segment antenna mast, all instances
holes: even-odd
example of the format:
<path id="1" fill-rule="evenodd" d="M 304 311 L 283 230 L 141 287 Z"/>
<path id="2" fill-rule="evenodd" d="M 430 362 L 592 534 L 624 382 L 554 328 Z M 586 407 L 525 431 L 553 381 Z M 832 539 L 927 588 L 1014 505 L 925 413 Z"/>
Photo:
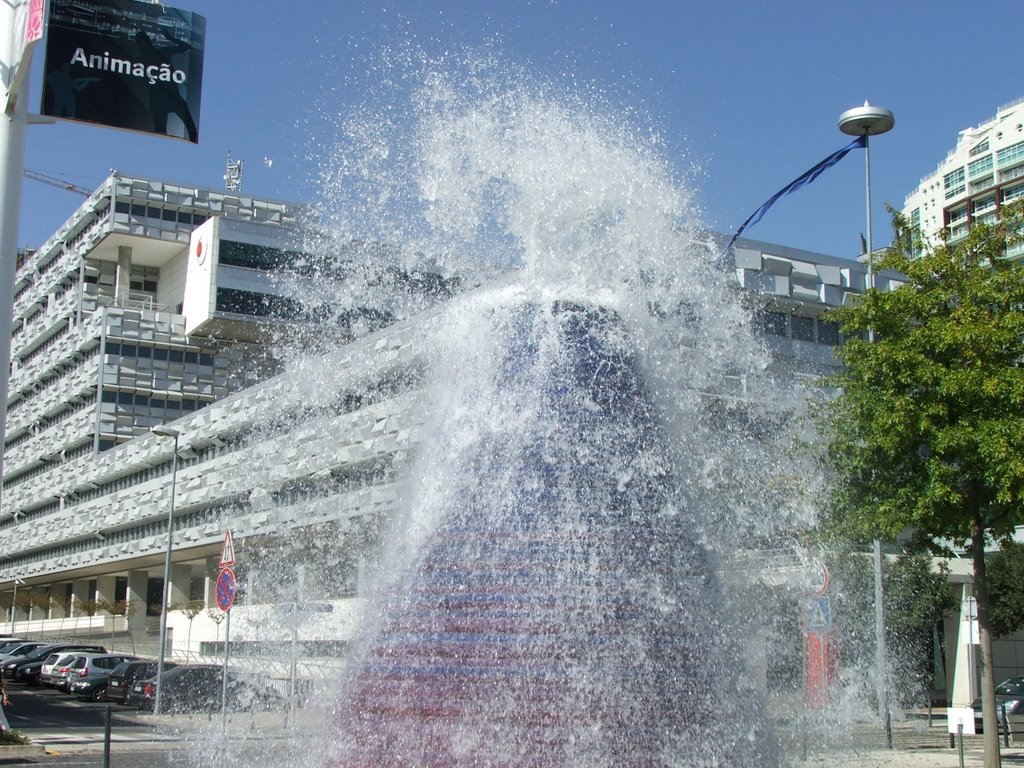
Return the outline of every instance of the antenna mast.
<path id="1" fill-rule="evenodd" d="M 226 191 L 233 192 L 238 192 L 242 191 L 243 171 L 244 161 L 239 160 L 233 162 L 230 149 L 227 153 L 226 171 L 224 177 Z"/>

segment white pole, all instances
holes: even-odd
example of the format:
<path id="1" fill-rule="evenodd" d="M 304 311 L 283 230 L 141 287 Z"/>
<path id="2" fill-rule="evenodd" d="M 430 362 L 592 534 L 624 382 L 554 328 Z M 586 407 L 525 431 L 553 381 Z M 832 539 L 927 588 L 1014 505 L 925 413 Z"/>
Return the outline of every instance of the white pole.
<path id="1" fill-rule="evenodd" d="M 2 90 L 3 104 L 14 106 L 0 111 L 0 447 L 4 444 L 5 433 L 13 304 L 13 287 L 16 270 L 22 179 L 24 168 L 24 148 L 27 119 L 26 95 L 28 78 L 22 76 L 11 99 L 8 89 L 12 83 L 4 81 Z M 0 65 L 5 69 L 7 78 L 23 52 L 16 49 L 14 28 L 18 3 L 0 3 L 0 31 Z M 3 451 L 0 449 L 0 472 L 2 472 Z"/>
<path id="2" fill-rule="evenodd" d="M 158 666 L 154 699 L 154 714 L 158 716 L 161 712 L 162 696 L 162 677 L 165 667 L 168 609 L 170 594 L 171 566 L 173 547 L 173 536 L 176 487 L 176 478 L 178 466 L 178 452 L 180 433 L 176 430 L 165 427 L 158 427 L 153 429 L 154 434 L 164 437 L 173 437 L 174 443 L 174 451 L 172 461 L 172 478 L 167 526 L 167 543 L 165 555 L 163 592 L 160 619 Z"/>

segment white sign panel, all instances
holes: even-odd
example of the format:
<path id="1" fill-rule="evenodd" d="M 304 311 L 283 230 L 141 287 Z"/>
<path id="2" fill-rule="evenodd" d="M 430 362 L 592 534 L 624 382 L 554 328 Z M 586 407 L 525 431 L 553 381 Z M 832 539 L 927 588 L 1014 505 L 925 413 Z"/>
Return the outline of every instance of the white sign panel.
<path id="1" fill-rule="evenodd" d="M 215 282 L 220 221 L 220 217 L 212 217 L 192 232 L 190 240 L 183 305 L 183 313 L 185 317 L 185 333 L 190 334 L 199 326 L 209 320 L 215 310 L 216 293 Z"/>
<path id="2" fill-rule="evenodd" d="M 949 707 L 947 710 L 947 722 L 948 732 L 955 734 L 960 732 L 960 728 L 962 725 L 962 733 L 968 735 L 975 735 L 975 714 L 973 708 L 968 707 L 964 708 L 959 708 Z"/>

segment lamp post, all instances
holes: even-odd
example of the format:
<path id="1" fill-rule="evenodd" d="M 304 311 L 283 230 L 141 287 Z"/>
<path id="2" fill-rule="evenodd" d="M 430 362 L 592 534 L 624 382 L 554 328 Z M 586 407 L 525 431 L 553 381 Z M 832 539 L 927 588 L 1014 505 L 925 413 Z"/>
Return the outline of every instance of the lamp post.
<path id="1" fill-rule="evenodd" d="M 176 485 L 180 431 L 166 426 L 157 426 L 152 429 L 152 433 L 160 437 L 171 437 L 174 441 L 174 450 L 172 460 L 172 478 L 167 526 L 167 542 L 164 567 L 163 596 L 161 605 L 158 664 L 154 700 L 154 714 L 158 716 L 161 712 L 162 694 L 162 676 L 164 672 L 167 633 L 168 606 L 170 595 L 171 566 L 173 545 L 173 521 L 175 509 Z"/>
<path id="2" fill-rule="evenodd" d="M 891 110 L 870 105 L 866 100 L 863 106 L 849 109 L 839 116 L 838 127 L 845 134 L 864 137 L 866 176 L 866 244 L 867 290 L 874 287 L 871 190 L 870 136 L 886 133 L 894 127 L 895 119 Z M 875 539 L 874 543 L 873 560 L 874 582 L 876 650 L 876 664 L 878 671 L 877 694 L 879 710 L 886 726 L 887 744 L 890 749 L 893 745 L 888 693 L 884 625 L 881 540 Z M 874 340 L 873 329 L 869 329 L 869 342 Z"/>
<path id="3" fill-rule="evenodd" d="M 14 634 L 14 628 L 16 605 L 16 599 L 18 587 L 19 585 L 23 585 L 26 583 L 20 578 L 16 577 L 13 582 L 13 590 L 11 612 L 10 616 L 11 630 L 12 634 Z"/>
<path id="4" fill-rule="evenodd" d="M 845 134 L 864 137 L 864 143 L 866 167 L 866 238 L 868 282 L 868 288 L 873 287 L 872 216 L 871 199 L 870 136 L 886 133 L 894 127 L 895 122 L 893 114 L 890 110 L 870 105 L 866 100 L 864 105 L 847 110 L 840 115 L 838 125 L 840 130 Z"/>

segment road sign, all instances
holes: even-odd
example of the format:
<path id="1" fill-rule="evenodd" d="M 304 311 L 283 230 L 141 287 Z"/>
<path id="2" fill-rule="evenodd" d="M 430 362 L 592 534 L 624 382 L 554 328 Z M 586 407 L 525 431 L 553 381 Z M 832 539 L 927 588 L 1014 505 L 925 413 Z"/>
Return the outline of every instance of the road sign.
<path id="1" fill-rule="evenodd" d="M 234 572 L 229 568 L 223 568 L 219 574 L 216 583 L 216 597 L 218 606 L 222 612 L 228 612 L 232 608 L 237 588 L 237 581 Z"/>
<path id="2" fill-rule="evenodd" d="M 826 594 L 828 590 L 830 578 L 829 572 L 824 562 L 819 559 L 815 559 L 812 564 L 808 588 L 809 593 L 815 596 L 822 596 Z"/>
<path id="3" fill-rule="evenodd" d="M 229 528 L 225 533 L 219 565 L 220 569 L 229 568 L 235 564 L 235 560 L 232 537 Z"/>
<path id="4" fill-rule="evenodd" d="M 808 600 L 806 607 L 805 626 L 805 631 L 809 633 L 820 633 L 828 631 L 831 627 L 831 622 L 830 599 L 827 595 Z"/>

